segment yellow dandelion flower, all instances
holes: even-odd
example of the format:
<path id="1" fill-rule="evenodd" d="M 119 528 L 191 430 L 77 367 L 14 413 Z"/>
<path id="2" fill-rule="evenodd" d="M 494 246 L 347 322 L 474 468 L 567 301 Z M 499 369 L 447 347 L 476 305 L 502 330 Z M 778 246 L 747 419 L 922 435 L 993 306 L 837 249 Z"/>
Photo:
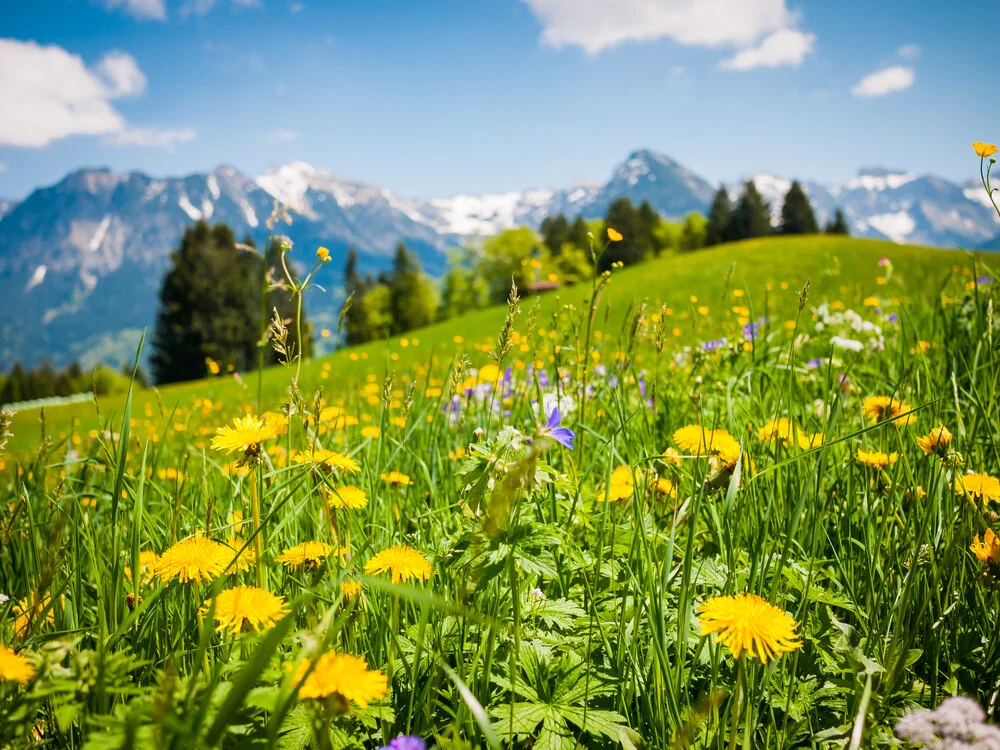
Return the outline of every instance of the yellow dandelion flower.
<path id="1" fill-rule="evenodd" d="M 155 567 L 156 576 L 165 582 L 176 579 L 182 583 L 192 582 L 197 583 L 212 581 L 221 575 L 233 558 L 233 551 L 230 547 L 197 535 L 185 539 L 173 545 L 162 554 Z"/>
<path id="2" fill-rule="evenodd" d="M 979 535 L 975 535 L 973 543 L 970 547 L 970 549 L 980 562 L 993 565 L 1000 565 L 1000 538 L 994 533 L 992 529 L 987 529 L 981 542 Z"/>
<path id="3" fill-rule="evenodd" d="M 676 497 L 677 491 L 675 486 L 671 480 L 665 477 L 661 477 L 656 480 L 654 487 L 655 492 L 665 497 L 673 498 Z"/>
<path id="4" fill-rule="evenodd" d="M 13 629 L 16 636 L 22 638 L 37 630 L 42 626 L 54 623 L 54 613 L 51 606 L 51 597 L 47 594 L 40 594 L 33 590 L 28 596 L 19 600 L 13 609 L 14 617 Z"/>
<path id="5" fill-rule="evenodd" d="M 683 461 L 676 449 L 668 447 L 660 458 L 667 464 L 677 466 L 682 466 Z"/>
<path id="6" fill-rule="evenodd" d="M 153 551 L 146 551 L 139 552 L 139 566 L 140 582 L 147 583 L 155 576 L 155 567 L 159 560 L 159 555 Z M 131 584 L 132 580 L 132 574 L 131 567 L 126 566 L 124 572 L 126 578 Z"/>
<path id="7" fill-rule="evenodd" d="M 392 487 L 405 486 L 413 485 L 413 482 L 409 476 L 403 473 L 396 471 L 389 471 L 391 472 L 381 474 L 381 479 Z"/>
<path id="8" fill-rule="evenodd" d="M 362 583 L 355 581 L 342 581 L 341 586 L 342 594 L 344 598 L 352 598 L 358 596 L 362 593 Z"/>
<path id="9" fill-rule="evenodd" d="M 248 456 L 259 454 L 260 443 L 277 436 L 276 425 L 254 415 L 248 415 L 244 417 L 235 417 L 233 425 L 218 428 L 210 446 L 215 450 L 231 453 L 239 451 L 244 453 Z"/>
<path id="10" fill-rule="evenodd" d="M 351 485 L 339 487 L 330 492 L 327 498 L 329 506 L 336 508 L 359 509 L 366 507 L 368 503 L 368 498 L 362 489 Z"/>
<path id="11" fill-rule="evenodd" d="M 366 438 L 371 439 L 377 439 L 381 436 L 381 431 L 380 427 L 376 426 L 366 426 L 361 429 L 361 435 Z"/>
<path id="12" fill-rule="evenodd" d="M 282 554 L 275 557 L 275 561 L 283 563 L 291 567 L 304 566 L 308 569 L 317 569 L 322 563 L 336 549 L 331 545 L 318 541 L 306 541 L 285 550 Z"/>
<path id="13" fill-rule="evenodd" d="M 798 433 L 798 442 L 800 449 L 807 450 L 819 447 L 823 445 L 824 437 L 823 433 L 816 433 L 810 434 Z"/>
<path id="14" fill-rule="evenodd" d="M 744 651 L 766 663 L 780 655 L 800 648 L 802 644 L 796 631 L 798 625 L 791 615 L 754 594 L 741 594 L 734 596 L 719 596 L 710 598 L 699 609 L 699 622 L 702 634 L 720 633 L 716 642 L 725 646 L 735 658 L 739 658 Z"/>
<path id="15" fill-rule="evenodd" d="M 294 461 L 300 464 L 314 464 L 324 469 L 339 469 L 352 474 L 360 472 L 360 465 L 353 459 L 346 455 L 325 449 L 316 449 L 314 450 L 298 451 L 294 452 L 292 457 Z"/>
<path id="16" fill-rule="evenodd" d="M 733 436 L 725 430 L 719 429 L 713 430 L 704 428 L 698 425 L 689 425 L 676 430 L 673 435 L 673 440 L 681 449 L 698 456 L 707 455 L 715 455 L 721 458 L 727 465 L 734 464 L 740 456 L 740 446 Z"/>
<path id="17" fill-rule="evenodd" d="M 787 442 L 791 440 L 793 430 L 791 421 L 783 417 L 771 419 L 762 427 L 758 431 L 758 438 L 763 441 L 769 441 L 780 440 Z"/>
<path id="18" fill-rule="evenodd" d="M 415 549 L 401 545 L 396 545 L 379 552 L 365 564 L 364 570 L 366 574 L 380 574 L 389 573 L 393 583 L 407 582 L 411 579 L 425 580 L 429 579 L 432 573 L 432 567 L 430 561 Z"/>
<path id="19" fill-rule="evenodd" d="M 869 467 L 879 470 L 885 469 L 888 465 L 896 463 L 898 459 L 898 453 L 893 452 L 888 454 L 878 451 L 869 451 L 859 448 L 856 454 L 856 459 L 861 463 Z"/>
<path id="20" fill-rule="evenodd" d="M 276 436 L 287 433 L 288 425 L 288 420 L 287 416 L 279 412 L 269 411 L 262 415 L 264 422 L 274 430 Z"/>
<path id="21" fill-rule="evenodd" d="M 927 435 L 916 438 L 916 442 L 926 455 L 934 454 L 945 455 L 950 445 L 952 438 L 952 434 L 944 425 L 940 425 L 929 431 Z"/>
<path id="22" fill-rule="evenodd" d="M 986 474 L 972 473 L 961 476 L 957 480 L 957 488 L 959 492 L 979 499 L 983 501 L 1000 501 L 1000 482 L 995 478 Z"/>
<path id="23" fill-rule="evenodd" d="M 245 542 L 242 538 L 231 534 L 226 540 L 225 544 L 231 551 L 230 560 L 235 556 L 234 571 L 239 572 L 245 572 L 255 567 L 256 563 L 256 554 L 253 544 L 243 549 Z"/>
<path id="24" fill-rule="evenodd" d="M 25 685 L 35 676 L 35 668 L 25 657 L 16 653 L 7 646 L 0 644 L 0 681 L 12 681 Z"/>
<path id="25" fill-rule="evenodd" d="M 998 152 L 998 148 L 996 144 L 993 144 L 981 142 L 974 142 L 972 146 L 976 154 L 982 158 L 987 158 Z"/>
<path id="26" fill-rule="evenodd" d="M 911 406 L 888 396 L 870 396 L 863 399 L 862 410 L 864 417 L 874 424 L 895 418 L 897 426 L 904 426 L 916 422 L 916 414 L 910 414 L 900 419 L 900 415 L 913 411 Z"/>
<path id="27" fill-rule="evenodd" d="M 364 659 L 353 655 L 328 652 L 316 659 L 314 668 L 309 672 L 310 662 L 304 661 L 299 664 L 293 679 L 295 684 L 301 683 L 298 694 L 301 699 L 324 699 L 336 694 L 348 702 L 354 702 L 362 709 L 367 708 L 369 702 L 385 698 L 388 693 L 388 682 L 386 677 L 380 670 L 369 670 Z"/>
<path id="28" fill-rule="evenodd" d="M 633 476 L 629 466 L 622 465 L 615 468 L 612 473 L 606 495 L 607 501 L 614 502 L 626 499 L 632 496 L 634 491 Z"/>
<path id="29" fill-rule="evenodd" d="M 618 242 L 623 240 L 623 235 L 614 228 L 608 227 L 607 230 L 607 235 L 610 240 L 614 242 Z"/>
<path id="30" fill-rule="evenodd" d="M 215 600 L 214 619 L 218 624 L 217 631 L 228 631 L 234 636 L 250 630 L 258 631 L 273 627 L 289 610 L 284 598 L 260 588 L 249 586 L 239 586 L 221 591 Z M 207 614 L 211 605 L 211 600 L 207 600 L 202 610 L 203 614 Z"/>

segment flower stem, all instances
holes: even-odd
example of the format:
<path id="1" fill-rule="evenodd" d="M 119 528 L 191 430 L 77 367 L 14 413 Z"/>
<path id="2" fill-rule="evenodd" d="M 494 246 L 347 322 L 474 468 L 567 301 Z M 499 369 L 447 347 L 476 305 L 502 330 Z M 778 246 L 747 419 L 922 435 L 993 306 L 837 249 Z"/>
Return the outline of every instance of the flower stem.
<path id="1" fill-rule="evenodd" d="M 737 660 L 738 667 L 737 672 L 737 682 L 735 688 L 733 703 L 730 736 L 729 750 L 735 750 L 737 742 L 742 695 L 745 679 L 745 662 L 744 657 L 742 654 Z"/>
<path id="2" fill-rule="evenodd" d="M 261 479 L 259 468 L 255 468 L 249 477 L 251 488 L 251 504 L 253 523 L 254 545 L 257 584 L 258 588 L 264 589 L 264 574 L 262 554 L 262 542 L 260 530 L 260 509 L 259 496 L 260 492 L 259 483 Z"/>

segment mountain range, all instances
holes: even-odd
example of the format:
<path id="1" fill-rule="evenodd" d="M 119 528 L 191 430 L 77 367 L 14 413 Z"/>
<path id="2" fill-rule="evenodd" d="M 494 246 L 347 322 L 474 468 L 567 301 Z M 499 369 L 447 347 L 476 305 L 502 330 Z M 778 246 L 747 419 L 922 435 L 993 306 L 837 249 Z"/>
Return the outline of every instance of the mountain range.
<path id="1" fill-rule="evenodd" d="M 153 325 L 160 281 L 183 229 L 197 219 L 230 224 L 238 236 L 248 236 L 262 244 L 267 234 L 265 223 L 277 200 L 294 209 L 293 224 L 279 227 L 308 258 L 317 245 L 326 245 L 334 258 L 333 268 L 320 282 L 328 288 L 309 299 L 310 312 L 317 324 L 334 321 L 338 307 L 339 268 L 348 247 L 358 250 L 363 270 L 387 268 L 397 242 L 404 241 L 432 275 L 445 271 L 449 249 L 516 225 L 538 226 L 547 215 L 600 217 L 615 198 L 629 197 L 637 204 L 647 199 L 661 215 L 672 218 L 707 209 L 717 188 L 670 158 L 645 149 L 630 154 L 604 183 L 578 183 L 562 189 L 538 188 L 517 192 L 457 195 L 446 198 L 411 198 L 299 162 L 288 163 L 253 179 L 230 166 L 179 178 L 155 178 L 140 172 L 119 174 L 107 169 L 81 169 L 19 201 L 0 201 L 0 365 L 6 370 L 16 359 L 30 366 L 46 358 L 58 366 L 79 358 L 86 365 L 101 359 L 115 365 L 126 359 L 142 328 Z M 821 222 L 843 207 L 853 234 L 926 245 L 998 248 L 1000 225 L 979 182 L 959 185 L 940 178 L 872 167 L 840 186 L 802 181 Z M 767 173 L 749 176 L 771 205 L 775 224 L 790 180 Z M 735 199 L 741 183 L 727 186 Z"/>

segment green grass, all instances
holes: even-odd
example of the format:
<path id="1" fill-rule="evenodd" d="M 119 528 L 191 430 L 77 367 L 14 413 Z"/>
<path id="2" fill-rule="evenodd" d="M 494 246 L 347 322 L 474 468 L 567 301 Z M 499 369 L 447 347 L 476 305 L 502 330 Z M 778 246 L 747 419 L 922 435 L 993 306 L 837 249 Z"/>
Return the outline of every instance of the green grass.
<path id="1" fill-rule="evenodd" d="M 797 307 L 799 290 L 809 280 L 812 300 L 848 295 L 880 293 L 874 281 L 879 258 L 889 257 L 904 283 L 890 287 L 892 293 L 920 297 L 934 294 L 955 267 L 968 267 L 968 259 L 960 252 L 841 237 L 816 236 L 755 240 L 667 257 L 619 272 L 603 300 L 597 328 L 618 333 L 629 311 L 641 303 L 670 305 L 678 314 L 704 304 L 710 308 L 709 315 L 678 319 L 683 344 L 723 334 L 719 325 L 734 302 L 788 316 Z M 372 373 L 380 379 L 389 371 L 407 372 L 417 363 L 431 364 L 432 370 L 442 374 L 457 351 L 468 351 L 473 363 L 484 361 L 484 353 L 471 348 L 471 344 L 490 344 L 505 315 L 505 307 L 494 307 L 446 321 L 401 337 L 346 349 L 303 365 L 303 382 L 306 389 L 324 388 L 328 394 L 354 388 Z M 242 384 L 226 377 L 161 387 L 158 398 L 151 392 L 136 393 L 135 402 L 171 410 L 201 397 L 224 402 L 256 400 L 257 373 L 243 373 Z M 46 434 L 56 439 L 65 438 L 72 426 L 86 432 L 98 425 L 92 403 L 46 409 Z M 539 318 L 543 323 L 566 304 L 581 309 L 590 287 L 580 285 L 541 296 Z M 13 448 L 23 448 L 37 443 L 40 427 L 38 411 L 24 411 L 15 416 Z M 263 374 L 263 410 L 272 407 L 284 397 L 287 379 L 282 367 L 272 367 Z M 125 396 L 102 399 L 101 408 L 106 415 L 121 414 Z M 748 296 L 738 301 L 727 295 L 727 289 L 746 289 Z M 319 377 L 325 363 L 331 366 L 327 380 Z M 419 341 L 419 345 L 400 346 L 401 338 Z M 690 302 L 691 295 L 700 297 L 697 306 Z M 463 344 L 455 344 L 455 336 L 463 338 Z"/>
<path id="2" fill-rule="evenodd" d="M 903 714 L 957 694 L 971 696 L 996 720 L 996 675 L 1000 669 L 1000 557 L 981 562 L 969 546 L 997 523 L 993 500 L 959 492 L 966 471 L 1000 477 L 1000 351 L 994 285 L 973 280 L 990 269 L 961 254 L 832 237 L 753 242 L 662 260 L 616 274 L 593 300 L 589 285 L 521 304 L 520 312 L 491 309 L 384 342 L 307 363 L 298 391 L 283 367 L 265 373 L 263 408 L 276 409 L 292 395 L 288 429 L 247 453 L 252 473 L 225 470 L 231 460 L 209 444 L 217 429 L 257 406 L 254 376 L 180 385 L 150 393 L 100 403 L 107 435 L 86 436 L 97 417 L 79 407 L 45 417 L 52 438 L 77 419 L 76 439 L 39 441 L 32 415 L 17 415 L 17 450 L 5 459 L 0 541 L 0 641 L 26 657 L 37 672 L 23 685 L 3 677 L 12 657 L 0 653 L 0 746 L 22 746 L 36 733 L 56 748 L 378 748 L 400 733 L 419 735 L 440 750 L 481 748 L 900 747 L 892 726 Z M 758 595 L 791 637 L 766 665 L 752 653 L 737 658 L 701 618 L 703 604 L 742 594 Z M 180 582 L 161 561 L 150 576 L 124 574 L 196 533 L 234 546 L 202 582 Z M 215 623 L 233 587 L 259 585 L 285 601 L 289 614 L 221 632 Z M 300 672 L 329 650 L 363 658 L 375 686 L 365 700 L 362 675 L 315 670 L 340 691 L 324 699 L 310 698 Z M 372 562 L 397 544 L 409 547 L 431 567 L 427 578 L 394 581 Z M 282 563 L 281 552 L 310 540 L 341 549 L 307 567 Z M 577 436 L 571 449 L 554 444 L 540 427 L 555 402 Z M 864 412 L 867 396 L 893 397 L 900 413 L 877 423 Z M 953 440 L 929 455 L 915 441 L 943 423 Z M 720 430 L 704 446 L 684 441 L 684 428 Z M 459 350 L 468 352 L 479 372 L 449 372 Z M 348 483 L 367 495 L 364 507 L 341 507 Z M 302 454 L 317 447 L 339 452 L 336 469 L 323 468 L 321 454 Z M 766 425 L 777 417 L 790 425 L 785 438 L 770 440 Z M 859 461 L 859 450 L 885 453 L 882 470 Z M 509 365 L 514 375 L 500 392 L 488 384 Z M 361 583 L 361 596 L 344 596 L 343 583 Z M 754 338 L 744 336 L 745 323 L 763 318 Z M 189 562 L 196 568 L 212 562 L 208 549 Z M 501 348 L 492 369 L 487 348 Z"/>

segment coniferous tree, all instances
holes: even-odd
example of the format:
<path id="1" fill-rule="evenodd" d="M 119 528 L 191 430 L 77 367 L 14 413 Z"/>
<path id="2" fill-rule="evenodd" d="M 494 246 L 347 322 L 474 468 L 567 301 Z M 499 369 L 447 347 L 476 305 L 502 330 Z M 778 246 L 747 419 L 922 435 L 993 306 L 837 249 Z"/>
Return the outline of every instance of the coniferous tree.
<path id="1" fill-rule="evenodd" d="M 578 215 L 572 224 L 568 233 L 567 239 L 568 243 L 577 247 L 584 251 L 589 258 L 590 256 L 590 230 L 585 219 L 582 216 Z"/>
<path id="2" fill-rule="evenodd" d="M 657 237 L 657 229 L 660 223 L 659 215 L 648 201 L 643 201 L 638 210 L 637 215 L 640 235 L 639 240 L 643 257 L 658 256 L 662 248 Z"/>
<path id="3" fill-rule="evenodd" d="M 599 272 L 609 269 L 613 263 L 620 262 L 627 267 L 643 260 L 648 250 L 647 238 L 640 221 L 638 212 L 629 198 L 621 198 L 611 202 L 605 218 L 605 229 L 612 228 L 621 233 L 623 240 L 616 242 L 611 242 L 601 257 Z"/>
<path id="4" fill-rule="evenodd" d="M 695 212 L 687 215 L 681 229 L 678 244 L 678 249 L 686 252 L 696 250 L 705 246 L 707 223 L 703 216 L 699 213 Z"/>
<path id="5" fill-rule="evenodd" d="M 24 390 L 26 375 L 24 367 L 20 362 L 16 362 L 4 380 L 3 386 L 0 390 L 0 403 L 15 403 L 25 400 Z"/>
<path id="6" fill-rule="evenodd" d="M 393 263 L 393 269 L 388 281 L 390 296 L 390 310 L 392 318 L 392 333 L 400 333 L 430 324 L 433 320 L 437 305 L 433 287 L 422 271 L 419 261 L 401 242 L 397 247 Z"/>
<path id="7" fill-rule="evenodd" d="M 714 196 L 705 228 L 705 237 L 704 242 L 705 246 L 713 246 L 726 241 L 728 227 L 732 213 L 732 207 L 726 187 L 722 185 Z"/>
<path id="8" fill-rule="evenodd" d="M 552 255 L 558 255 L 562 250 L 562 246 L 569 241 L 570 233 L 570 225 L 565 215 L 560 214 L 553 217 L 547 217 L 541 222 L 540 229 L 543 243 Z"/>
<path id="9" fill-rule="evenodd" d="M 367 341 L 373 338 L 369 323 L 365 297 L 370 285 L 362 276 L 358 269 L 358 256 L 352 247 L 348 252 L 344 270 L 344 284 L 345 294 L 349 297 L 353 295 L 351 305 L 344 318 L 345 344 L 352 345 Z"/>
<path id="10" fill-rule="evenodd" d="M 819 227 L 809 200 L 799 181 L 793 181 L 785 196 L 781 211 L 781 234 L 813 234 L 818 233 Z"/>
<path id="11" fill-rule="evenodd" d="M 761 196 L 752 180 L 748 180 L 744 185 L 744 189 L 727 225 L 726 241 L 736 241 L 765 236 L 771 233 L 770 210 L 766 201 Z"/>
<path id="12" fill-rule="evenodd" d="M 832 234 L 849 235 L 849 228 L 845 216 L 841 208 L 836 209 L 834 219 L 828 221 L 823 231 L 828 234 Z"/>
<path id="13" fill-rule="evenodd" d="M 253 263 L 248 261 L 249 255 L 237 250 L 231 229 L 222 224 L 211 227 L 202 220 L 184 231 L 179 247 L 171 256 L 171 266 L 163 281 L 154 333 L 152 362 L 157 383 L 166 383 L 200 378 L 207 374 L 206 357 L 225 367 L 244 368 L 256 360 L 260 308 L 255 309 L 252 277 Z"/>

